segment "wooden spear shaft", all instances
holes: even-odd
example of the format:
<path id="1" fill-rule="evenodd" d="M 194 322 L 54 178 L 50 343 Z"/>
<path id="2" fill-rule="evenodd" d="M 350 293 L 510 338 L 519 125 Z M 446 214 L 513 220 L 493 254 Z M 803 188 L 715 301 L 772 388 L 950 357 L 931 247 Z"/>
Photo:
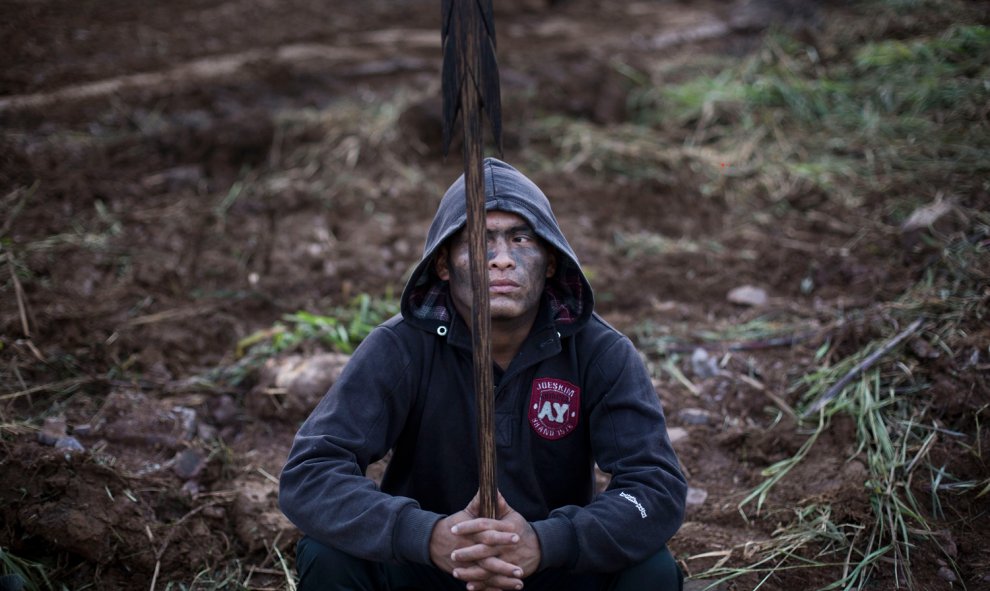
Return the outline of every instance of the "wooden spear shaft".
<path id="1" fill-rule="evenodd" d="M 484 140 L 482 133 L 482 114 L 487 114 L 496 146 L 501 150 L 501 113 L 498 68 L 495 53 L 495 34 L 492 0 L 443 0 L 441 29 L 443 50 L 442 85 L 443 107 L 443 154 L 447 154 L 458 113 L 462 115 L 465 191 L 472 299 L 471 317 L 475 395 L 477 411 L 477 435 L 480 512 L 483 517 L 497 517 L 496 453 L 494 439 L 494 392 L 491 351 L 491 329 L 482 148 Z"/>
<path id="2" fill-rule="evenodd" d="M 482 152 L 481 102 L 473 73 L 479 71 L 478 39 L 479 29 L 476 23 L 470 22 L 470 11 L 460 9 L 457 13 L 466 42 L 458 64 L 460 78 L 463 84 L 461 96 L 461 108 L 464 137 L 463 148 L 464 158 L 468 239 L 472 296 L 472 314 L 471 323 L 474 370 L 474 384 L 477 408 L 478 460 L 481 517 L 495 517 L 497 509 L 496 454 L 494 436 L 494 389 L 491 350 L 491 327 L 487 251 L 485 197 Z"/>

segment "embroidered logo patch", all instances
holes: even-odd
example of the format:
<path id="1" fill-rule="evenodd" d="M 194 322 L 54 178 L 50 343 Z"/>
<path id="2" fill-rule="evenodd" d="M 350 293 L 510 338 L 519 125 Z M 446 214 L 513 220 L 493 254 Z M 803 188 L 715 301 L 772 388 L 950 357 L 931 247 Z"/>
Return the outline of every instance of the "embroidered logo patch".
<path id="1" fill-rule="evenodd" d="M 533 381 L 528 417 L 530 425 L 535 432 L 545 439 L 552 440 L 560 439 L 573 431 L 578 424 L 580 407 L 580 388 L 566 381 L 552 378 L 538 378 Z"/>

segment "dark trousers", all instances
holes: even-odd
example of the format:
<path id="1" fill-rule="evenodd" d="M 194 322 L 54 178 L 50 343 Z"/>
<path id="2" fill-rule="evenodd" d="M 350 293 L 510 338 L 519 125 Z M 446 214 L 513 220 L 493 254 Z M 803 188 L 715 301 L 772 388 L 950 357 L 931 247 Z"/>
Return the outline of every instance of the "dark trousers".
<path id="1" fill-rule="evenodd" d="M 431 565 L 406 564 L 400 565 L 369 562 L 324 545 L 307 536 L 302 538 L 297 547 L 296 566 L 300 579 L 298 591 L 464 591 L 467 585 Z M 671 553 L 665 547 L 656 554 L 636 565 L 614 574 L 572 574 L 556 569 L 541 571 L 524 580 L 525 591 L 682 591 L 682 574 Z"/>

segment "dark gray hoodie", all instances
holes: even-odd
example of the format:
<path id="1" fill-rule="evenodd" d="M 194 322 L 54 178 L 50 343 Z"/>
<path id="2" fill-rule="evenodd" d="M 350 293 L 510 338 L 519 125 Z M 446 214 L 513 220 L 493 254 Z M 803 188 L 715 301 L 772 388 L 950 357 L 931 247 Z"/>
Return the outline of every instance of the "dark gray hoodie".
<path id="1" fill-rule="evenodd" d="M 505 372 L 496 368 L 496 430 L 498 486 L 509 505 L 532 523 L 541 544 L 541 567 L 600 572 L 614 572 L 654 554 L 682 525 L 686 484 L 668 439 L 663 414 L 646 368 L 631 342 L 593 313 L 592 291 L 543 194 L 535 184 L 509 165 L 489 157 L 484 163 L 487 209 L 518 213 L 557 253 L 557 272 L 547 282 L 540 312 L 527 339 Z M 280 479 L 280 508 L 303 532 L 328 545 L 369 560 L 429 563 L 429 538 L 436 521 L 465 507 L 478 489 L 475 413 L 470 333 L 450 302 L 449 286 L 435 275 L 432 262 L 437 248 L 466 224 L 463 175 L 445 194 L 429 232 L 424 254 L 403 291 L 400 314 L 375 329 L 356 351 L 342 375 L 299 430 Z M 392 453 L 380 490 L 364 474 L 368 464 Z M 607 491 L 594 496 L 594 463 L 613 476 Z"/>

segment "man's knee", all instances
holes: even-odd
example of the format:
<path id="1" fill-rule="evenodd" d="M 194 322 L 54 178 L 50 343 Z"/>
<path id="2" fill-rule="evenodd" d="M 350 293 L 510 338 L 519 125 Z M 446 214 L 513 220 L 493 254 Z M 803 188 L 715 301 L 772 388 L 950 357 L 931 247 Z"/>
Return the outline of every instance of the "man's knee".
<path id="1" fill-rule="evenodd" d="M 646 590 L 669 591 L 681 591 L 683 587 L 683 575 L 672 554 L 665 546 L 659 551 L 645 560 L 628 568 L 618 576 L 611 591 L 641 591 Z"/>
<path id="2" fill-rule="evenodd" d="M 358 591 L 380 589 L 380 579 L 376 572 L 374 564 L 323 544 L 305 535 L 297 544 L 296 557 L 296 569 L 299 575 L 298 591 L 321 591 L 345 589 Z"/>

